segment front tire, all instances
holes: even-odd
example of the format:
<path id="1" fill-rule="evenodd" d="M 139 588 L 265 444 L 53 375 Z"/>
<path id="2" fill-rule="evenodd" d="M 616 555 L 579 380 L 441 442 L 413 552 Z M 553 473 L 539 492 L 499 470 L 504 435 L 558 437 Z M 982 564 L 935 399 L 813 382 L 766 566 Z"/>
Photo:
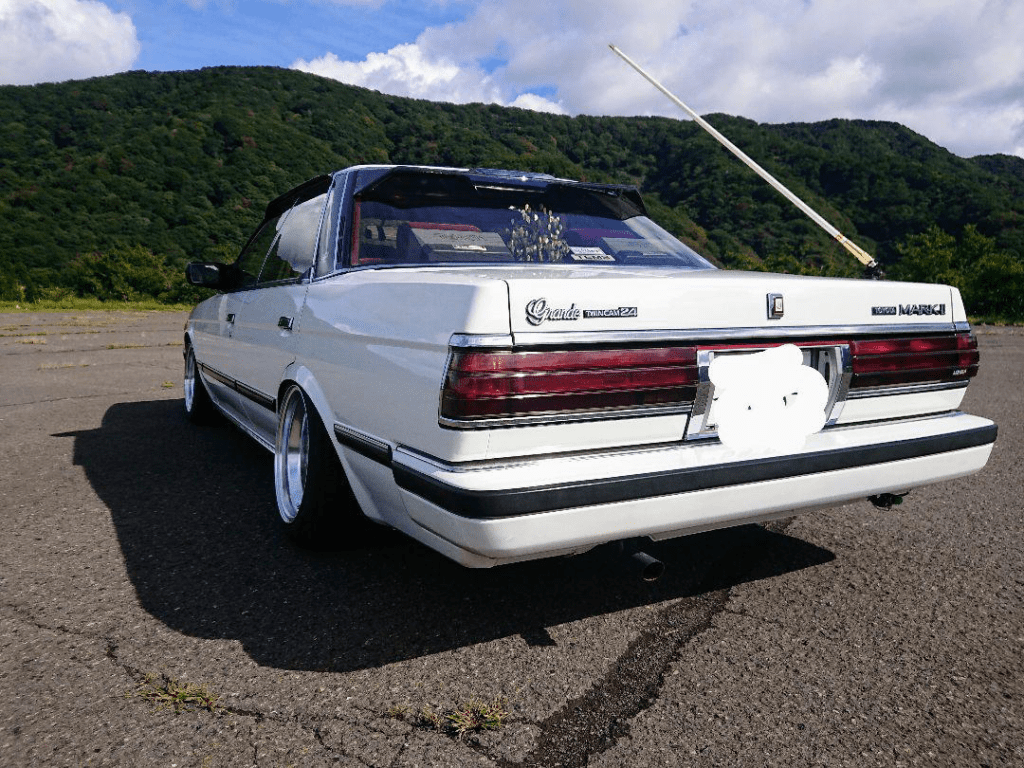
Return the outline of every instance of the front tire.
<path id="1" fill-rule="evenodd" d="M 186 349 L 183 385 L 184 393 L 184 409 L 187 419 L 194 424 L 210 424 L 216 417 L 216 410 L 200 374 L 193 347 L 190 343 Z"/>
<path id="2" fill-rule="evenodd" d="M 343 522 L 353 529 L 359 529 L 361 516 L 329 436 L 308 396 L 296 385 L 291 385 L 281 399 L 275 448 L 274 473 L 278 512 L 288 535 L 299 544 L 309 547 L 323 547 L 337 544 Z"/>

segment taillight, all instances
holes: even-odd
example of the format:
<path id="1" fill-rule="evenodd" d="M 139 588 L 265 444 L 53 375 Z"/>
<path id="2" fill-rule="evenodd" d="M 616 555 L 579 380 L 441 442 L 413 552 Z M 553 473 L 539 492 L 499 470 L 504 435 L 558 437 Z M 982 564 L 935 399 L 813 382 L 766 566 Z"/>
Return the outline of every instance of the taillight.
<path id="1" fill-rule="evenodd" d="M 696 347 L 662 347 L 619 349 L 610 348 L 516 352 L 505 350 L 455 351 L 452 356 L 441 398 L 441 418 L 454 420 L 553 415 L 644 407 L 689 404 L 694 397 L 698 380 Z"/>
<path id="2" fill-rule="evenodd" d="M 977 374 L 979 358 L 976 339 L 970 332 L 953 335 L 910 338 L 898 338 L 851 341 L 852 374 L 851 388 L 877 387 L 930 382 L 948 382 L 965 381 Z"/>

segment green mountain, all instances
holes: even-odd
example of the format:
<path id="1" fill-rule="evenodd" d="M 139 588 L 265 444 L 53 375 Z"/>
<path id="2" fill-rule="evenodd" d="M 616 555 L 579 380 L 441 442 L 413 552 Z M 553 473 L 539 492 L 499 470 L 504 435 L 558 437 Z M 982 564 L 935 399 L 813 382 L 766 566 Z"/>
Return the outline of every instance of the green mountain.
<path id="1" fill-rule="evenodd" d="M 451 105 L 389 96 L 296 71 L 272 68 L 215 68 L 197 71 L 162 73 L 136 72 L 70 83 L 0 87 L 0 270 L 0 295 L 21 286 L 67 286 L 80 293 L 117 294 L 118 269 L 148 271 L 150 282 L 135 291 L 170 297 L 184 295 L 177 276 L 187 259 L 229 259 L 258 222 L 266 201 L 315 174 L 357 163 L 382 162 L 520 168 L 582 179 L 636 183 L 646 195 L 654 218 L 720 265 L 853 275 L 859 267 L 845 251 L 690 121 L 659 118 L 564 117 L 490 105 Z M 901 259 L 920 250 L 924 233 L 942 233 L 957 246 L 967 230 L 1010 266 L 1024 264 L 1024 159 L 1004 155 L 961 159 L 897 123 L 838 120 L 809 124 L 762 125 L 739 117 L 711 115 L 709 121 L 823 215 L 899 275 Z M 969 271 L 970 265 L 954 255 L 954 268 Z"/>

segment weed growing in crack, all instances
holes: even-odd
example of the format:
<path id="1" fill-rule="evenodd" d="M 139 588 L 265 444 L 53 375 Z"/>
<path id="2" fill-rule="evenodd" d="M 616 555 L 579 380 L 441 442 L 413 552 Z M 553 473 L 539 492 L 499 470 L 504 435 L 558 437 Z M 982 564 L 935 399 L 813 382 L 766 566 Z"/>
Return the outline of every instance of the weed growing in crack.
<path id="1" fill-rule="evenodd" d="M 203 709 L 211 712 L 219 711 L 220 707 L 217 703 L 217 696 L 209 692 L 204 686 L 193 683 L 181 683 L 165 675 L 146 674 L 136 691 L 126 694 L 126 696 L 137 696 L 151 702 L 161 709 L 170 707 L 176 714 Z"/>
<path id="2" fill-rule="evenodd" d="M 438 712 L 428 705 L 422 707 L 412 719 L 408 718 L 409 707 L 405 705 L 392 705 L 382 713 L 384 717 L 405 720 L 414 726 L 444 733 L 459 739 L 464 738 L 467 734 L 499 729 L 509 716 L 507 700 L 497 697 L 489 704 L 474 699 L 446 711 Z"/>
<path id="3" fill-rule="evenodd" d="M 382 713 L 385 718 L 394 719 L 404 719 L 409 710 L 408 705 L 402 704 L 391 705 Z"/>
<path id="4" fill-rule="evenodd" d="M 444 720 L 442 715 L 435 713 L 428 704 L 420 709 L 414 724 L 416 725 L 437 730 L 443 730 Z"/>
<path id="5" fill-rule="evenodd" d="M 507 703 L 501 699 L 496 699 L 489 704 L 476 701 L 471 701 L 444 715 L 448 723 L 448 730 L 453 731 L 456 737 L 462 738 L 468 733 L 486 730 L 494 730 L 500 727 L 504 720 L 508 718 Z"/>

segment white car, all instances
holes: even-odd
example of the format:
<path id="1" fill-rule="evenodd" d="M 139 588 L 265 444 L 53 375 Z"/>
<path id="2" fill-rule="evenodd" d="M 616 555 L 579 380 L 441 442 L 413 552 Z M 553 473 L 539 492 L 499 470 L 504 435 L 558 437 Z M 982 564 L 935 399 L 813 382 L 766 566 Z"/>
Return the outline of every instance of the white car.
<path id="1" fill-rule="evenodd" d="M 195 307 L 185 329 L 185 411 L 197 423 L 218 411 L 273 453 L 277 503 L 283 525 L 299 540 L 314 543 L 360 523 L 360 515 L 399 530 L 466 566 L 478 567 L 581 552 L 605 542 L 646 537 L 658 540 L 866 498 L 892 503 L 913 487 L 975 473 L 985 465 L 997 433 L 993 422 L 957 410 L 979 359 L 959 293 L 949 286 L 736 272 L 717 269 L 651 221 L 635 188 L 576 182 L 526 172 L 362 165 L 309 181 L 269 204 L 264 221 L 233 264 L 191 263 L 189 280 L 222 291 Z"/>

